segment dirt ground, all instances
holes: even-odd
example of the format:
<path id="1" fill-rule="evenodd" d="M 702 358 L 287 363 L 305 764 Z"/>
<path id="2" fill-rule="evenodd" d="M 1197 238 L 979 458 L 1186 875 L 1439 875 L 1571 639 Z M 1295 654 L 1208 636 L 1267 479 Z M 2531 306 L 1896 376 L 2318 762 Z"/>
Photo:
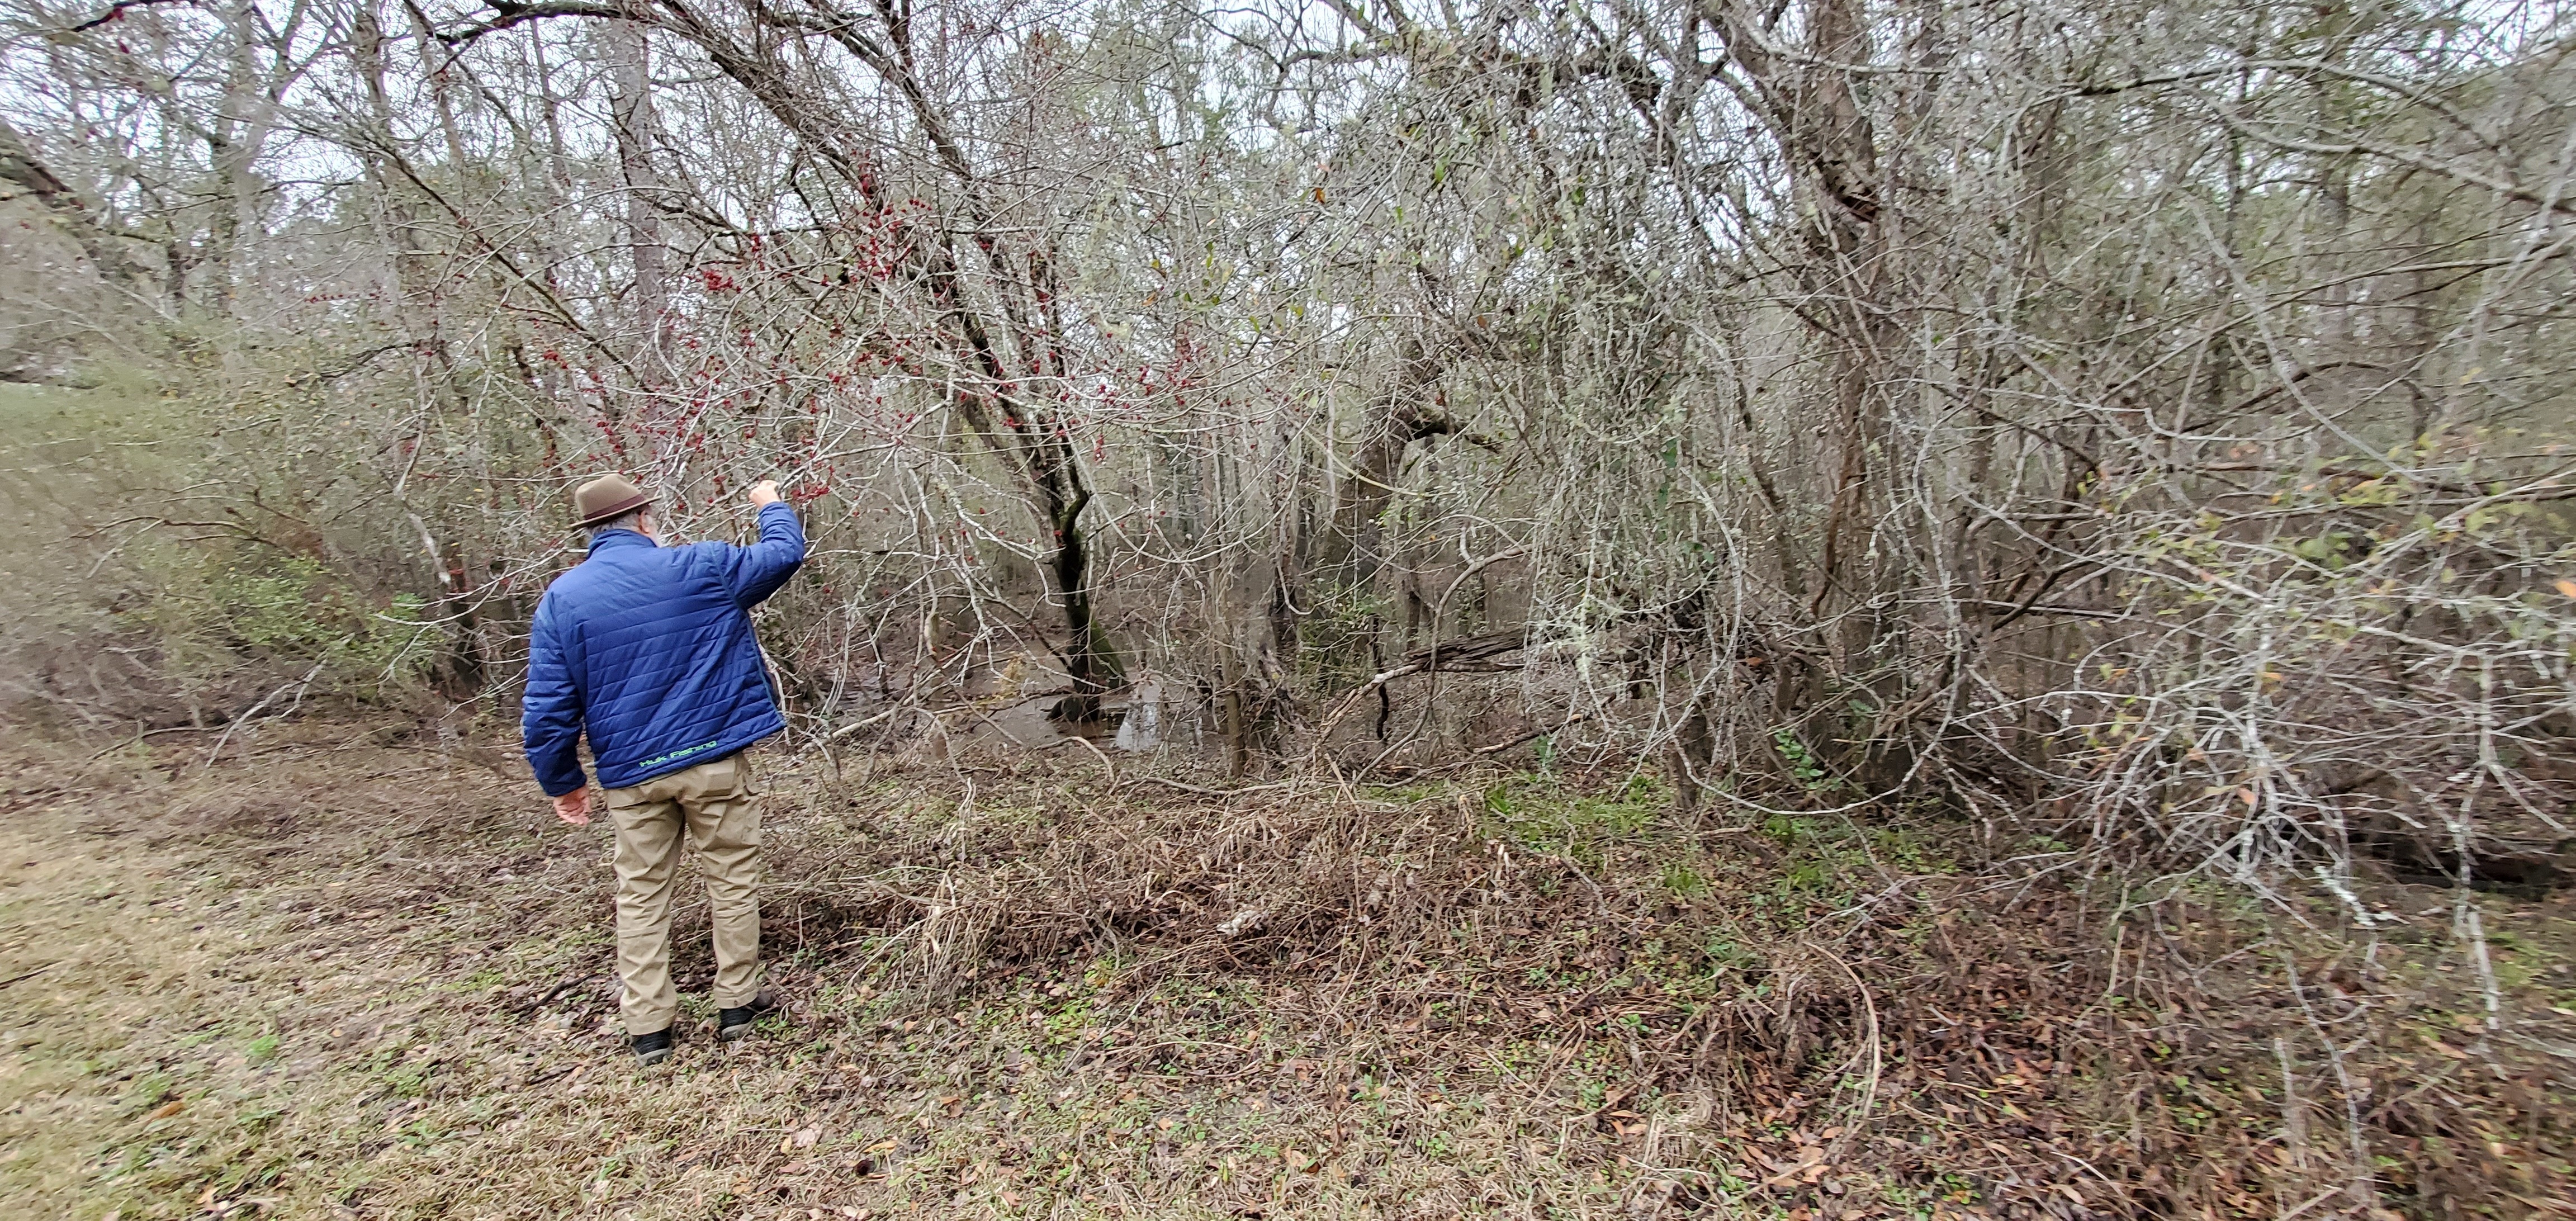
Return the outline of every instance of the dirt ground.
<path id="1" fill-rule="evenodd" d="M 691 1003 L 673 1061 L 639 1070 L 613 1021 L 607 830 L 557 826 L 501 749 L 445 755 L 355 727 L 312 726 L 208 756 L 212 735 L 175 734 L 121 747 L 19 746 L 0 827 L 0 1215 L 15 1217 L 1546 1217 L 1765 1216 L 1797 1221 L 2008 1216 L 2571 1216 L 2569 1072 L 2576 1050 L 2571 904 L 2476 897 L 2485 961 L 2458 948 L 2459 896 L 2409 887 L 2370 897 L 2412 916 L 2362 939 L 2187 885 L 2146 904 L 2038 875 L 2001 888 L 1964 876 L 1939 837 L 1807 825 L 1675 826 L 1644 781 L 1484 776 L 1385 789 L 1262 790 L 1220 798 L 1068 761 L 912 770 L 851 760 L 765 758 L 772 879 L 764 920 L 772 973 L 794 1004 L 742 1044 L 712 1040 L 703 891 L 681 910 L 677 968 Z"/>

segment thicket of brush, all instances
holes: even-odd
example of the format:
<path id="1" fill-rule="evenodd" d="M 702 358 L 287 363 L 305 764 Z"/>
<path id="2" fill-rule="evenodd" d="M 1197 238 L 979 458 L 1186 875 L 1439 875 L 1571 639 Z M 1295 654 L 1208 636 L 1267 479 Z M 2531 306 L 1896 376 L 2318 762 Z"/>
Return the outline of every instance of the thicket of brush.
<path id="1" fill-rule="evenodd" d="M 2490 1032 L 2477 959 L 2437 927 L 2338 936 L 2332 900 L 2280 910 L 2216 883 L 2156 896 L 1997 862 L 1944 827 L 1805 817 L 1740 828 L 1687 827 L 1658 783 L 1610 774 L 1496 772 L 1396 789 L 1313 783 L 1220 797 L 1183 794 L 1058 756 L 880 768 L 869 778 L 769 757 L 767 952 L 798 1013 L 787 1039 L 816 1048 L 813 1107 L 990 1091 L 1109 1090 L 1123 1078 L 1292 1099 L 1358 1097 L 1371 1083 L 1447 1081 L 1553 1151 L 1457 1149 L 1502 1177 L 1412 1204 L 1426 1217 L 1567 1190 L 1553 1175 L 1604 1170 L 1630 1216 L 1871 1211 L 1897 1203 L 1928 1216 L 2281 1216 L 2548 1217 L 2570 1188 L 2564 1045 L 2576 1025 L 2547 1011 L 2571 987 L 2565 911 L 2509 913 L 2485 968 L 2500 985 L 2505 1026 Z M 208 770 L 197 747 L 155 747 L 176 778 L 133 756 L 31 769 L 40 800 L 85 802 L 93 832 L 238 856 L 264 876 L 331 876 L 335 909 L 443 911 L 455 977 L 491 975 L 494 945 L 538 946 L 597 935 L 602 910 L 595 855 L 531 844 L 524 787 L 463 767 L 445 777 L 312 723 Z M 494 1024 L 544 1020 L 615 1039 L 608 963 L 593 955 L 477 996 Z M 690 904 L 675 931 L 676 971 L 690 990 L 711 979 L 703 906 Z M 314 935 L 351 947 L 377 932 L 344 922 Z"/>
<path id="2" fill-rule="evenodd" d="M 1653 777 L 1681 829 L 1817 820 L 1973 842 L 1977 868 L 2171 895 L 2206 879 L 2356 940 L 2428 926 L 2485 956 L 2481 887 L 2541 895 L 2566 878 L 2576 771 L 2569 391 L 2570 29 L 2554 9 L 2406 3 L 1947 6 L 1871 3 L 1267 7 L 618 3 L 225 3 L 75 11 L 19 2 L 3 18 L 6 351 L 13 379 L 56 384 L 11 402 L 9 504 L 27 524 L 0 598 L 12 715 L 107 736 L 248 728 L 322 704 L 396 705 L 462 742 L 510 722 L 525 621 L 546 579 L 579 557 L 565 493 L 610 468 L 645 479 L 680 537 L 727 536 L 745 482 L 781 477 L 808 520 L 815 555 L 762 621 L 799 751 L 946 750 L 1030 705 L 1079 735 L 1157 720 L 1163 744 L 1124 771 L 1360 784 L 1495 759 Z M 994 903 L 926 904 L 924 942 L 1003 953 L 1047 924 L 976 924 Z M 1301 822 L 1285 840 L 1249 821 L 1282 869 L 1359 831 Z M 1289 938 L 1315 932 L 1286 899 L 1227 913 Z M 2447 887 L 2438 911 L 2379 897 L 2390 879 Z M 2505 986 L 2480 967 L 2490 1035 L 2506 1030 Z"/>

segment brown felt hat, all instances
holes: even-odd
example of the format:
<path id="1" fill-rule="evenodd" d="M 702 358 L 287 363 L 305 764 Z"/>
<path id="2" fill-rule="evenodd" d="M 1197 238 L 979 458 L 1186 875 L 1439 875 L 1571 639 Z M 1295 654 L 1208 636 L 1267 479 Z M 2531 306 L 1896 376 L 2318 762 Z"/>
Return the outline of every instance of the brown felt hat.
<path id="1" fill-rule="evenodd" d="M 613 474 L 586 482 L 578 487 L 574 494 L 575 505 L 579 526 L 586 529 L 651 504 L 651 497 L 623 476 Z"/>

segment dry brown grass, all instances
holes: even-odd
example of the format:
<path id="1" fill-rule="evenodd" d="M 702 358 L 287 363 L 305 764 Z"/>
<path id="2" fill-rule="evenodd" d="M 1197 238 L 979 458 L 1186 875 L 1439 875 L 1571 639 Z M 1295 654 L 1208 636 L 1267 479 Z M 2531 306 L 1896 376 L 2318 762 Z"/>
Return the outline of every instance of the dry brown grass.
<path id="1" fill-rule="evenodd" d="M 864 783 L 772 759 L 767 945 L 795 1013 L 744 1046 L 690 1037 L 671 1066 L 637 1072 L 610 1025 L 605 835 L 545 821 L 531 785 L 507 773 L 311 725 L 205 770 L 202 744 L 153 739 L 148 752 L 31 748 L 18 759 L 0 874 L 8 989 L 0 1207 L 13 1215 L 161 1217 L 248 1209 L 295 1216 L 1012 1216 L 2335 1216 L 2390 1209 L 2430 1217 L 2564 1213 L 2575 990 L 2568 904 L 2483 901 L 2504 1008 L 2491 1026 L 2439 917 L 2361 938 L 2190 887 L 2117 918 L 2100 893 L 1975 862 L 1936 827 L 1896 832 L 1799 823 L 1701 836 L 1670 825 L 1651 785 L 1502 776 L 1364 792 L 1325 782 L 1216 797 L 1104 774 L 1086 754 L 882 773 Z M 678 971 L 701 991 L 708 973 L 703 904 L 682 909 Z M 2449 912 L 2441 894 L 2393 887 L 2386 898 Z"/>

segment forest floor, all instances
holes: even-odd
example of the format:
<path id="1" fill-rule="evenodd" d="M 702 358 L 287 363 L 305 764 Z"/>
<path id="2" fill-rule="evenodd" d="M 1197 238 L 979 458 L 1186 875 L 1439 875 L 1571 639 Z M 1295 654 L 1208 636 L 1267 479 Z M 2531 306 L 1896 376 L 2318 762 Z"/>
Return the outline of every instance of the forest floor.
<path id="1" fill-rule="evenodd" d="M 2395 886 L 2362 897 L 2389 915 L 2358 931 L 2330 904 L 2258 904 L 2236 888 L 2185 882 L 2129 893 L 2076 879 L 2051 844 L 1963 868 L 1975 828 L 1869 829 L 1822 817 L 1688 823 L 1644 778 L 1518 775 L 1197 793 L 1056 753 L 978 767 L 767 756 L 770 971 L 793 1005 L 738 1045 L 711 1038 L 703 891 L 681 909 L 677 970 L 693 996 L 672 1061 L 639 1069 L 614 1022 L 607 830 L 557 825 L 506 754 L 311 724 L 247 742 L 179 732 L 123 746 L 13 745 L 0 847 L 0 1214 L 12 1217 L 1680 1217 L 2491 1216 L 2573 1216 L 2576 903 Z M 2453 930 L 2482 921 L 2486 960 Z"/>

